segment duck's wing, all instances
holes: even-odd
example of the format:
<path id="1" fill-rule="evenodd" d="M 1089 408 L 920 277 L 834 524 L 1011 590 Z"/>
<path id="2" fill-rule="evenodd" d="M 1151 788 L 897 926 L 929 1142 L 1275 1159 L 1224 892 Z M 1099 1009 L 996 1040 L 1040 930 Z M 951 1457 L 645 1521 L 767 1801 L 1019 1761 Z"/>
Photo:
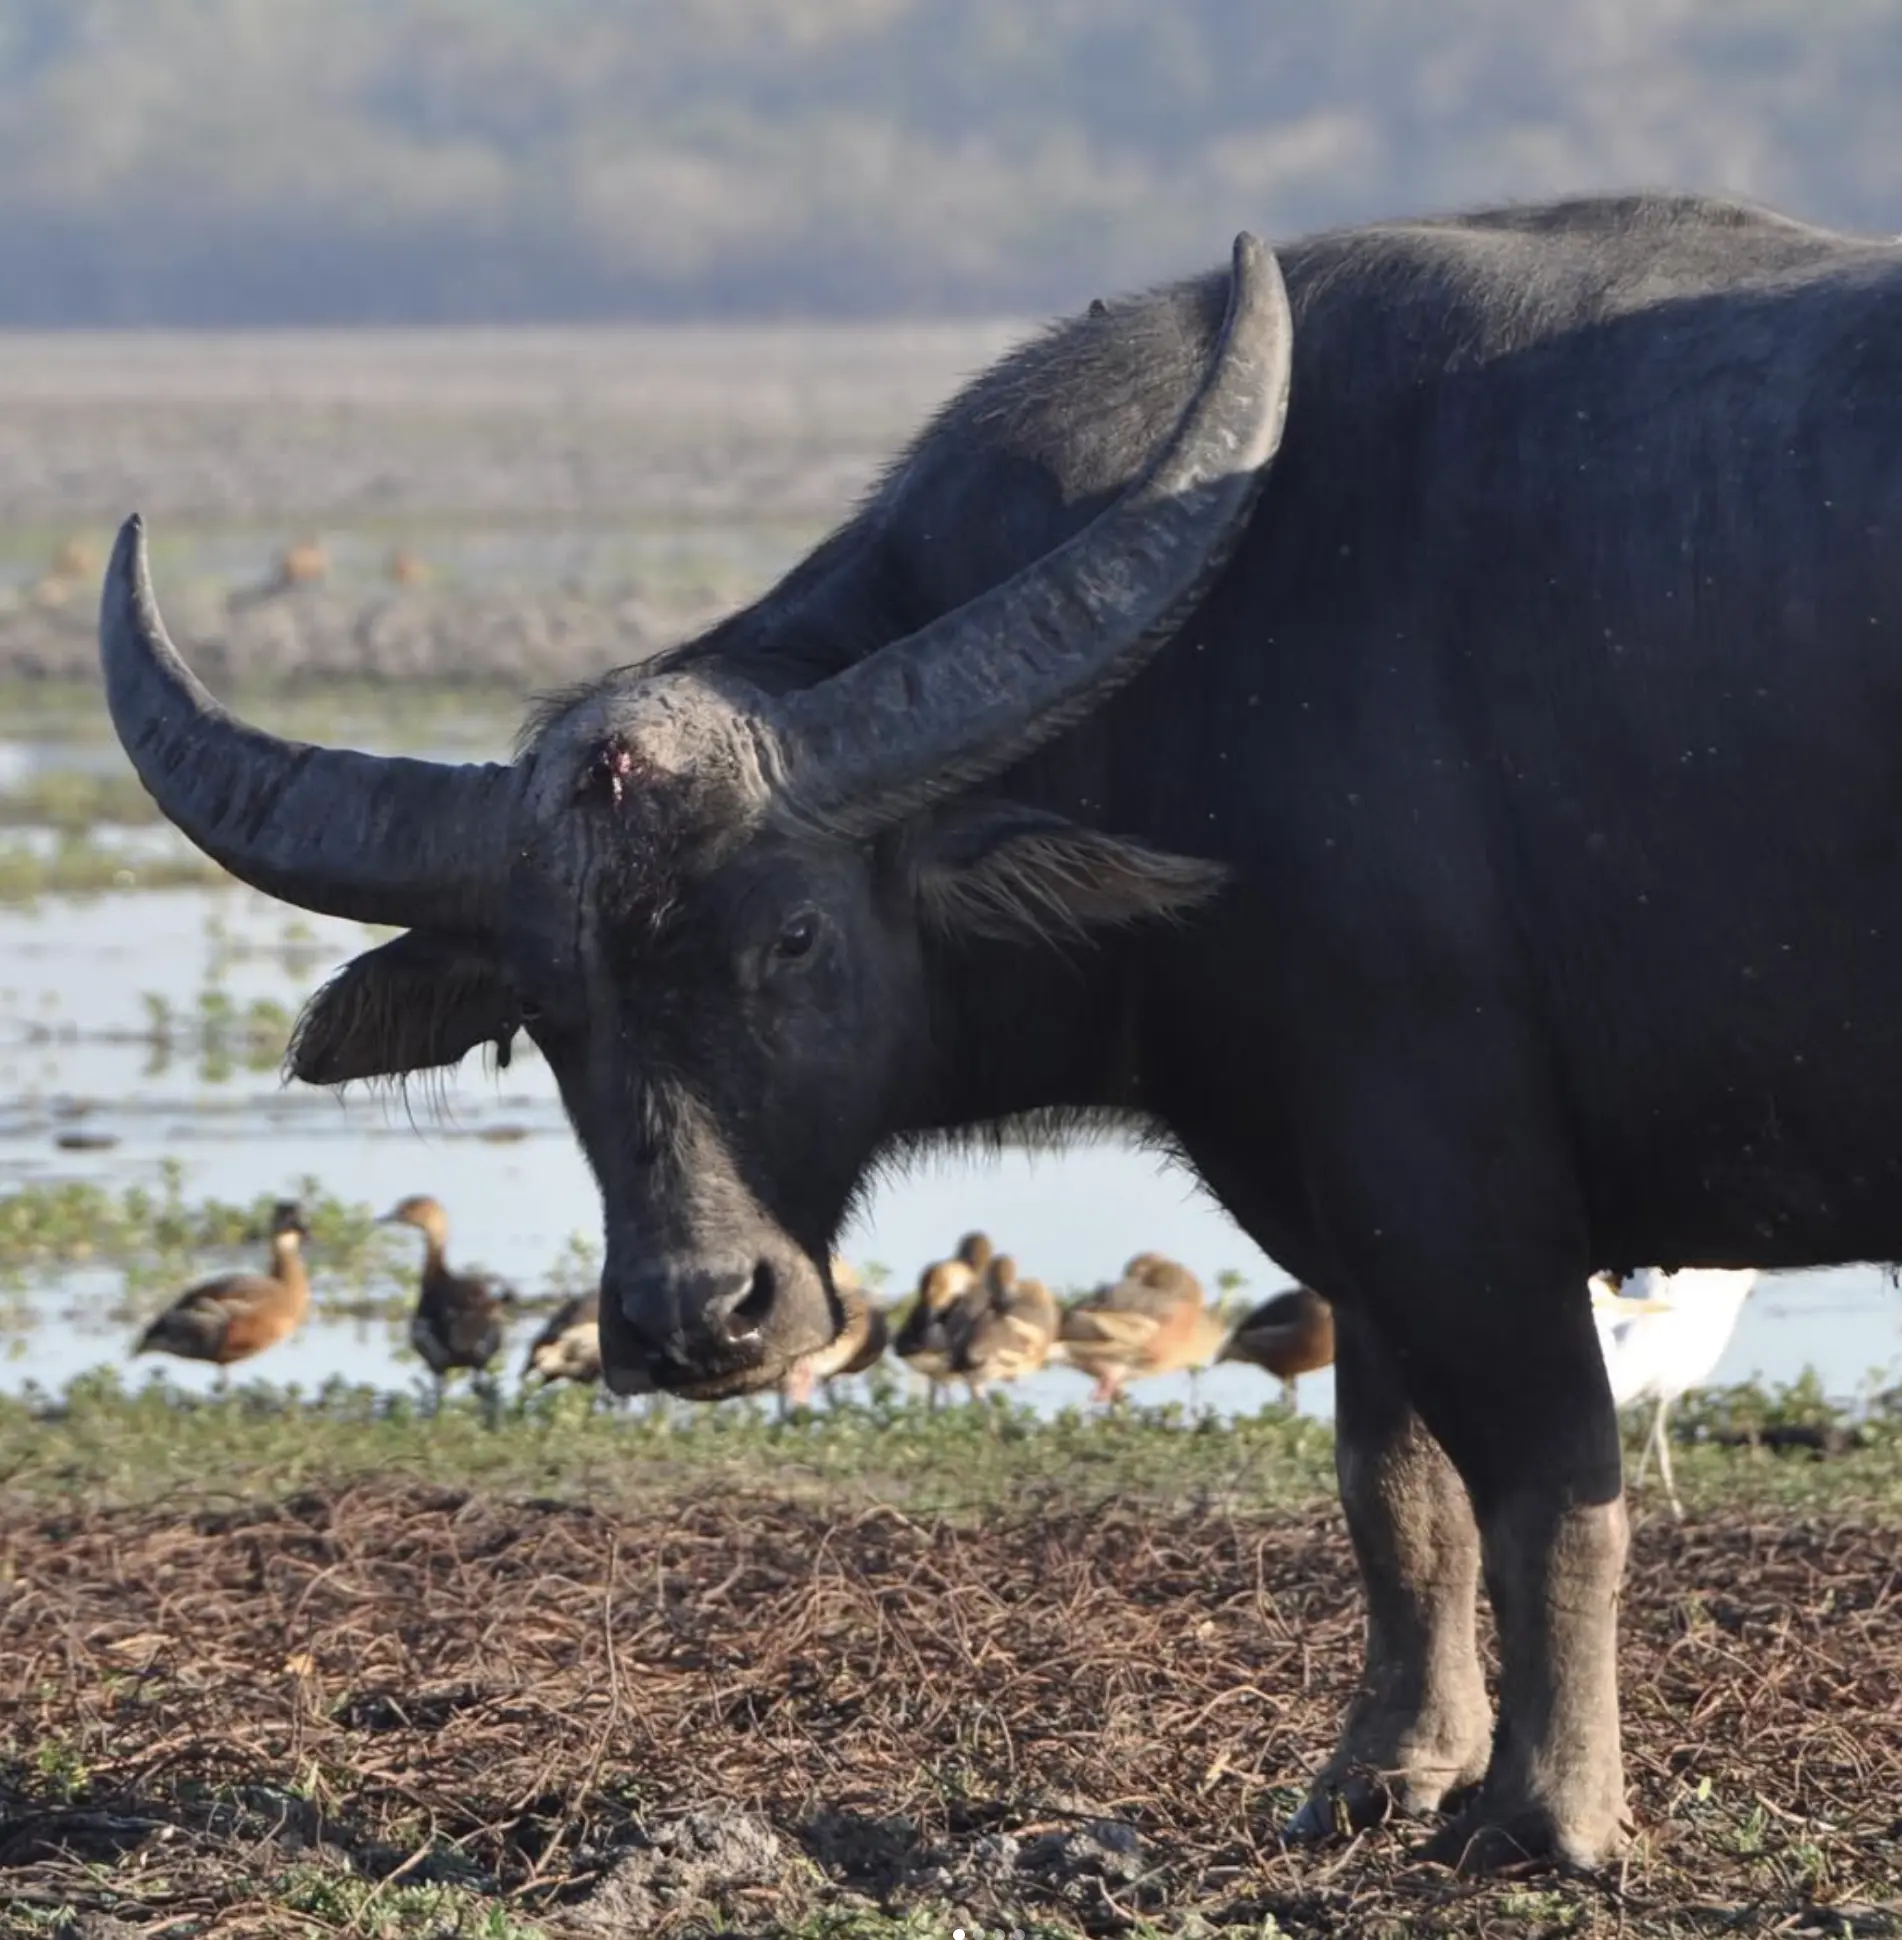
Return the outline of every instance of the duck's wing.
<path id="1" fill-rule="evenodd" d="M 976 1318 L 960 1353 L 958 1371 L 980 1381 L 1013 1381 L 1042 1363 L 1047 1345 L 1044 1337 L 1003 1311 L 992 1309 Z"/>
<path id="2" fill-rule="evenodd" d="M 584 1325 L 599 1325 L 599 1290 L 569 1297 L 550 1313 L 531 1345 L 538 1347 L 558 1339 L 565 1334 Z"/>
<path id="3" fill-rule="evenodd" d="M 1048 1286 L 1038 1279 L 1019 1280 L 1015 1290 L 1003 1309 L 1016 1325 L 1041 1333 L 1047 1339 L 1054 1339 L 1061 1329 L 1063 1310 Z"/>
<path id="4" fill-rule="evenodd" d="M 813 1379 L 827 1380 L 847 1371 L 849 1364 L 864 1350 L 871 1325 L 872 1310 L 862 1295 L 845 1288 L 837 1288 L 843 1317 L 840 1329 L 829 1343 L 800 1357 L 800 1364 Z"/>
<path id="5" fill-rule="evenodd" d="M 1058 1338 L 1064 1360 L 1088 1372 L 1130 1368 L 1145 1357 L 1163 1326 L 1153 1314 L 1087 1306 L 1071 1308 L 1063 1317 Z"/>
<path id="6" fill-rule="evenodd" d="M 190 1357 L 215 1350 L 232 1318 L 254 1307 L 261 1295 L 260 1283 L 255 1275 L 231 1274 L 206 1281 L 184 1291 L 147 1326 L 133 1351 L 163 1351 Z"/>
<path id="7" fill-rule="evenodd" d="M 282 1337 L 302 1316 L 302 1302 L 292 1299 L 293 1290 L 273 1277 L 236 1273 L 216 1277 L 184 1291 L 146 1327 L 133 1352 L 163 1351 L 189 1359 L 241 1358 Z"/>
<path id="8" fill-rule="evenodd" d="M 520 1306 L 520 1297 L 512 1285 L 499 1277 L 482 1271 L 463 1272 L 455 1276 L 468 1290 L 468 1297 L 473 1301 L 480 1301 L 489 1306 L 512 1310 Z"/>
<path id="9" fill-rule="evenodd" d="M 546 1380 L 566 1379 L 581 1382 L 599 1380 L 602 1371 L 598 1324 L 594 1317 L 576 1321 L 553 1336 L 546 1335 L 531 1347 L 523 1374 L 538 1373 Z"/>
<path id="10" fill-rule="evenodd" d="M 849 1376 L 865 1373 L 882 1358 L 889 1344 L 890 1332 L 883 1309 L 868 1305 L 866 1324 L 856 1353 L 840 1370 L 841 1374 Z"/>

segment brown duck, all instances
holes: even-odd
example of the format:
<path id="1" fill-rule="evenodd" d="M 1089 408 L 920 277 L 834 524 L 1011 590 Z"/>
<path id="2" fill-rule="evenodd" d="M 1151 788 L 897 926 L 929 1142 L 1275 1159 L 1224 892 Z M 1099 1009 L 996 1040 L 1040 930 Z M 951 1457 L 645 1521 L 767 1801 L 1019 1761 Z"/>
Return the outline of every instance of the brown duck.
<path id="1" fill-rule="evenodd" d="M 891 1343 L 894 1354 L 929 1382 L 930 1405 L 936 1407 L 940 1388 L 954 1377 L 962 1340 L 984 1299 L 983 1276 L 995 1253 L 989 1237 L 981 1232 L 971 1232 L 962 1238 L 950 1259 L 931 1263 L 921 1271 L 917 1294 Z"/>
<path id="2" fill-rule="evenodd" d="M 453 1270 L 446 1264 L 447 1216 L 439 1202 L 427 1195 L 412 1195 L 399 1202 L 379 1223 L 412 1225 L 424 1234 L 425 1248 L 417 1306 L 410 1322 L 409 1341 L 436 1378 L 439 1393 L 451 1373 L 463 1368 L 481 1376 L 502 1347 L 506 1312 L 516 1304 L 513 1292 L 490 1276 Z"/>
<path id="3" fill-rule="evenodd" d="M 1039 1280 L 1020 1277 L 1013 1257 L 998 1254 L 990 1260 L 983 1277 L 983 1295 L 957 1345 L 954 1372 L 966 1381 L 975 1400 L 987 1385 L 1013 1382 L 1047 1365 L 1062 1325 L 1063 1311 L 1047 1286 Z"/>
<path id="4" fill-rule="evenodd" d="M 1218 1358 L 1226 1362 L 1246 1362 L 1260 1367 L 1281 1379 L 1284 1403 L 1293 1408 L 1296 1396 L 1295 1382 L 1300 1375 L 1328 1367 L 1334 1359 L 1334 1332 L 1330 1305 L 1322 1296 L 1305 1287 L 1294 1287 L 1270 1297 L 1248 1313 L 1235 1328 Z"/>
<path id="5" fill-rule="evenodd" d="M 161 1352 L 223 1368 L 262 1352 L 289 1336 L 303 1320 L 309 1307 L 310 1287 L 300 1245 L 308 1235 L 296 1202 L 280 1202 L 274 1209 L 270 1230 L 270 1266 L 267 1273 L 232 1273 L 208 1280 L 185 1291 L 149 1324 L 134 1347 L 133 1353 Z"/>
<path id="6" fill-rule="evenodd" d="M 599 1289 L 568 1299 L 551 1314 L 530 1345 L 523 1370 L 524 1380 L 532 1375 L 547 1383 L 564 1380 L 586 1385 L 601 1380 L 602 1364 L 599 1334 Z"/>
<path id="7" fill-rule="evenodd" d="M 796 1361 L 780 1386 L 782 1410 L 808 1403 L 816 1385 L 867 1371 L 884 1355 L 890 1338 L 886 1316 L 861 1287 L 856 1271 L 845 1260 L 834 1257 L 831 1263 L 832 1280 L 843 1314 L 843 1323 L 837 1336 L 825 1347 L 806 1354 Z"/>
<path id="8" fill-rule="evenodd" d="M 1223 1344 L 1227 1327 L 1222 1315 L 1206 1308 L 1201 1284 L 1188 1269 L 1156 1253 L 1142 1253 L 1128 1261 L 1122 1277 L 1073 1305 L 1064 1315 L 1059 1336 L 1062 1360 L 1096 1378 L 1093 1400 L 1115 1401 L 1126 1381 L 1201 1368 L 1213 1360 Z"/>

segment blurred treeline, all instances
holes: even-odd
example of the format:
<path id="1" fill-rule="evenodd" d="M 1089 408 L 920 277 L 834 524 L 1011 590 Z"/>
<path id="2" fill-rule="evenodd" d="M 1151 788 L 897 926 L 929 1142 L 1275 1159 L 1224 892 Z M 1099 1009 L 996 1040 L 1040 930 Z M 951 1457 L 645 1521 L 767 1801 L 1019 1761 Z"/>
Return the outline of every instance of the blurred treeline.
<path id="1" fill-rule="evenodd" d="M 1217 258 L 1243 222 L 1273 233 L 1555 189 L 1652 183 L 1734 189 L 1848 225 L 1902 230 L 1902 0 L 0 0 L 0 323 L 237 323 L 1030 311 Z"/>

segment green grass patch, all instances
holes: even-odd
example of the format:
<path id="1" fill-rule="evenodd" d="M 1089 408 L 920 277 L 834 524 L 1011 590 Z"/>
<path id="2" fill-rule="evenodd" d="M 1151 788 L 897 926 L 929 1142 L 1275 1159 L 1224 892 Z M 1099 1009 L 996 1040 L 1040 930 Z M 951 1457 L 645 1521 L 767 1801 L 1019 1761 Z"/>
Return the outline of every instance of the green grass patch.
<path id="1" fill-rule="evenodd" d="M 454 1392 L 438 1413 L 423 1395 L 334 1381 L 316 1392 L 257 1380 L 208 1398 L 178 1390 L 159 1372 L 129 1384 L 114 1367 L 82 1375 L 56 1396 L 36 1390 L 0 1402 L 0 1471 L 14 1490 L 134 1505 L 180 1492 L 256 1497 L 376 1476 L 592 1500 L 768 1489 L 818 1503 L 894 1503 L 918 1514 L 982 1514 L 1052 1499 L 1276 1511 L 1310 1508 L 1334 1493 L 1332 1427 L 1269 1404 L 1252 1416 L 1223 1417 L 1175 1404 L 1040 1412 L 1003 1396 L 930 1408 L 888 1363 L 855 1396 L 782 1415 L 773 1396 L 707 1406 L 657 1399 L 626 1405 L 568 1386 L 496 1399 Z M 1673 1459 L 1690 1512 L 1902 1517 L 1902 1419 L 1891 1404 L 1838 1420 L 1843 1436 L 1832 1452 L 1706 1439 L 1720 1423 L 1814 1421 L 1819 1405 L 1811 1382 L 1782 1390 L 1720 1390 L 1685 1418 Z M 314 1217 L 353 1243 L 355 1212 L 311 1198 Z M 1664 1512 L 1655 1481 L 1634 1495 L 1634 1513 Z M 1641 1445 L 1648 1417 L 1636 1410 L 1627 1421 L 1628 1461 Z M 232 1227 L 261 1209 L 226 1209 Z"/>
<path id="2" fill-rule="evenodd" d="M 253 1497 L 374 1475 L 598 1500 L 619 1495 L 695 1497 L 709 1491 L 769 1488 L 800 1499 L 895 1502 L 922 1514 L 978 1513 L 1044 1498 L 1300 1507 L 1325 1499 L 1334 1489 L 1331 1428 L 1275 1407 L 1229 1422 L 1174 1406 L 1041 1415 L 1003 1398 L 933 1409 L 908 1396 L 897 1373 L 879 1369 L 865 1396 L 780 1417 L 772 1398 L 707 1407 L 661 1400 L 622 1407 L 569 1387 L 493 1402 L 454 1393 L 438 1414 L 421 1397 L 335 1382 L 314 1394 L 256 1381 L 209 1399 L 184 1394 L 158 1375 L 132 1386 L 108 1367 L 75 1379 L 61 1394 L 0 1398 L 0 1472 L 12 1489 L 56 1498 L 78 1491 L 92 1502 L 141 1503 L 182 1491 Z"/>
<path id="3" fill-rule="evenodd" d="M 64 833 L 49 851 L 21 841 L 0 843 L 0 904 L 31 904 L 48 895 L 83 896 L 154 889 L 231 887 L 233 879 L 209 859 L 190 852 L 171 855 L 130 855 L 122 846 L 96 841 L 89 833 Z"/>
<path id="4" fill-rule="evenodd" d="M 221 988 L 213 984 L 201 990 L 195 1010 L 184 1010 L 159 993 L 145 993 L 149 1075 L 165 1069 L 175 1058 L 190 1057 L 205 1083 L 224 1082 L 239 1068 L 258 1072 L 276 1067 L 283 1059 L 296 1019 L 290 1008 L 274 999 L 260 996 L 240 1005 Z"/>
<path id="5" fill-rule="evenodd" d="M 204 1268 L 203 1254 L 260 1247 L 267 1232 L 275 1195 L 263 1195 L 249 1202 L 186 1199 L 181 1165 L 166 1161 L 157 1188 L 135 1185 L 116 1190 L 82 1180 L 29 1185 L 0 1198 L 0 1284 L 16 1288 L 64 1267 L 104 1264 L 120 1268 L 135 1295 Z M 415 1247 L 376 1222 L 379 1209 L 339 1199 L 307 1176 L 290 1196 L 299 1199 L 310 1234 L 306 1249 L 322 1275 L 325 1290 L 363 1296 L 413 1278 Z"/>
<path id="6" fill-rule="evenodd" d="M 79 834 L 98 826 L 143 826 L 158 820 L 157 805 L 129 769 L 105 773 L 74 769 L 47 769 L 36 773 L 13 788 L 0 791 L 0 826 L 51 828 L 66 834 Z"/>
<path id="7" fill-rule="evenodd" d="M 380 752 L 409 752 L 432 746 L 466 747 L 499 756 L 508 748 L 521 718 L 528 689 L 514 683 L 304 679 L 295 682 L 241 681 L 219 691 L 221 701 L 276 733 L 295 738 L 362 746 Z M 0 679 L 0 718 L 7 738 L 42 743 L 105 744 L 115 738 L 102 687 L 90 682 L 14 679 Z"/>

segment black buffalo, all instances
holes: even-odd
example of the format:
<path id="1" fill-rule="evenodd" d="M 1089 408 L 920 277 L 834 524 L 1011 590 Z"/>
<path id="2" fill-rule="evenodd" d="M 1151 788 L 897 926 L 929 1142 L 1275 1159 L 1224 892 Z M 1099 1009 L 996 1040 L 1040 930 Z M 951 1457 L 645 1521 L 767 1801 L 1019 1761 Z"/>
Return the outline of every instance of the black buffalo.
<path id="1" fill-rule="evenodd" d="M 1340 1482 L 1370 1601 L 1365 1682 L 1300 1825 L 1315 1832 L 1388 1803 L 1419 1812 L 1484 1779 L 1447 1840 L 1601 1862 L 1623 1838 L 1613 1624 L 1626 1543 L 1617 1433 L 1585 1291 L 1595 1263 L 1814 1265 L 1902 1253 L 1902 519 L 1902 253 L 1725 202 L 1653 197 L 1572 202 L 1315 237 L 1270 259 L 1239 244 L 1235 271 L 1095 308 L 1004 360 L 946 408 L 854 518 L 760 602 L 672 655 L 544 706 L 512 767 L 452 769 L 286 745 L 219 712 L 165 644 L 130 527 L 106 584 L 102 647 L 118 730 L 164 811 L 233 872 L 303 906 L 409 925 L 315 999 L 293 1062 L 313 1082 L 416 1069 L 527 1029 L 555 1070 L 608 1208 L 602 1347 L 611 1373 L 708 1395 L 767 1384 L 833 1325 L 827 1249 L 869 1161 L 895 1144 L 1009 1119 L 1124 1119 L 1165 1134 L 1256 1241 L 1339 1307 Z M 1500 1714 L 1492 1728 L 1473 1637 L 1482 1567 L 1501 1631 Z"/>

